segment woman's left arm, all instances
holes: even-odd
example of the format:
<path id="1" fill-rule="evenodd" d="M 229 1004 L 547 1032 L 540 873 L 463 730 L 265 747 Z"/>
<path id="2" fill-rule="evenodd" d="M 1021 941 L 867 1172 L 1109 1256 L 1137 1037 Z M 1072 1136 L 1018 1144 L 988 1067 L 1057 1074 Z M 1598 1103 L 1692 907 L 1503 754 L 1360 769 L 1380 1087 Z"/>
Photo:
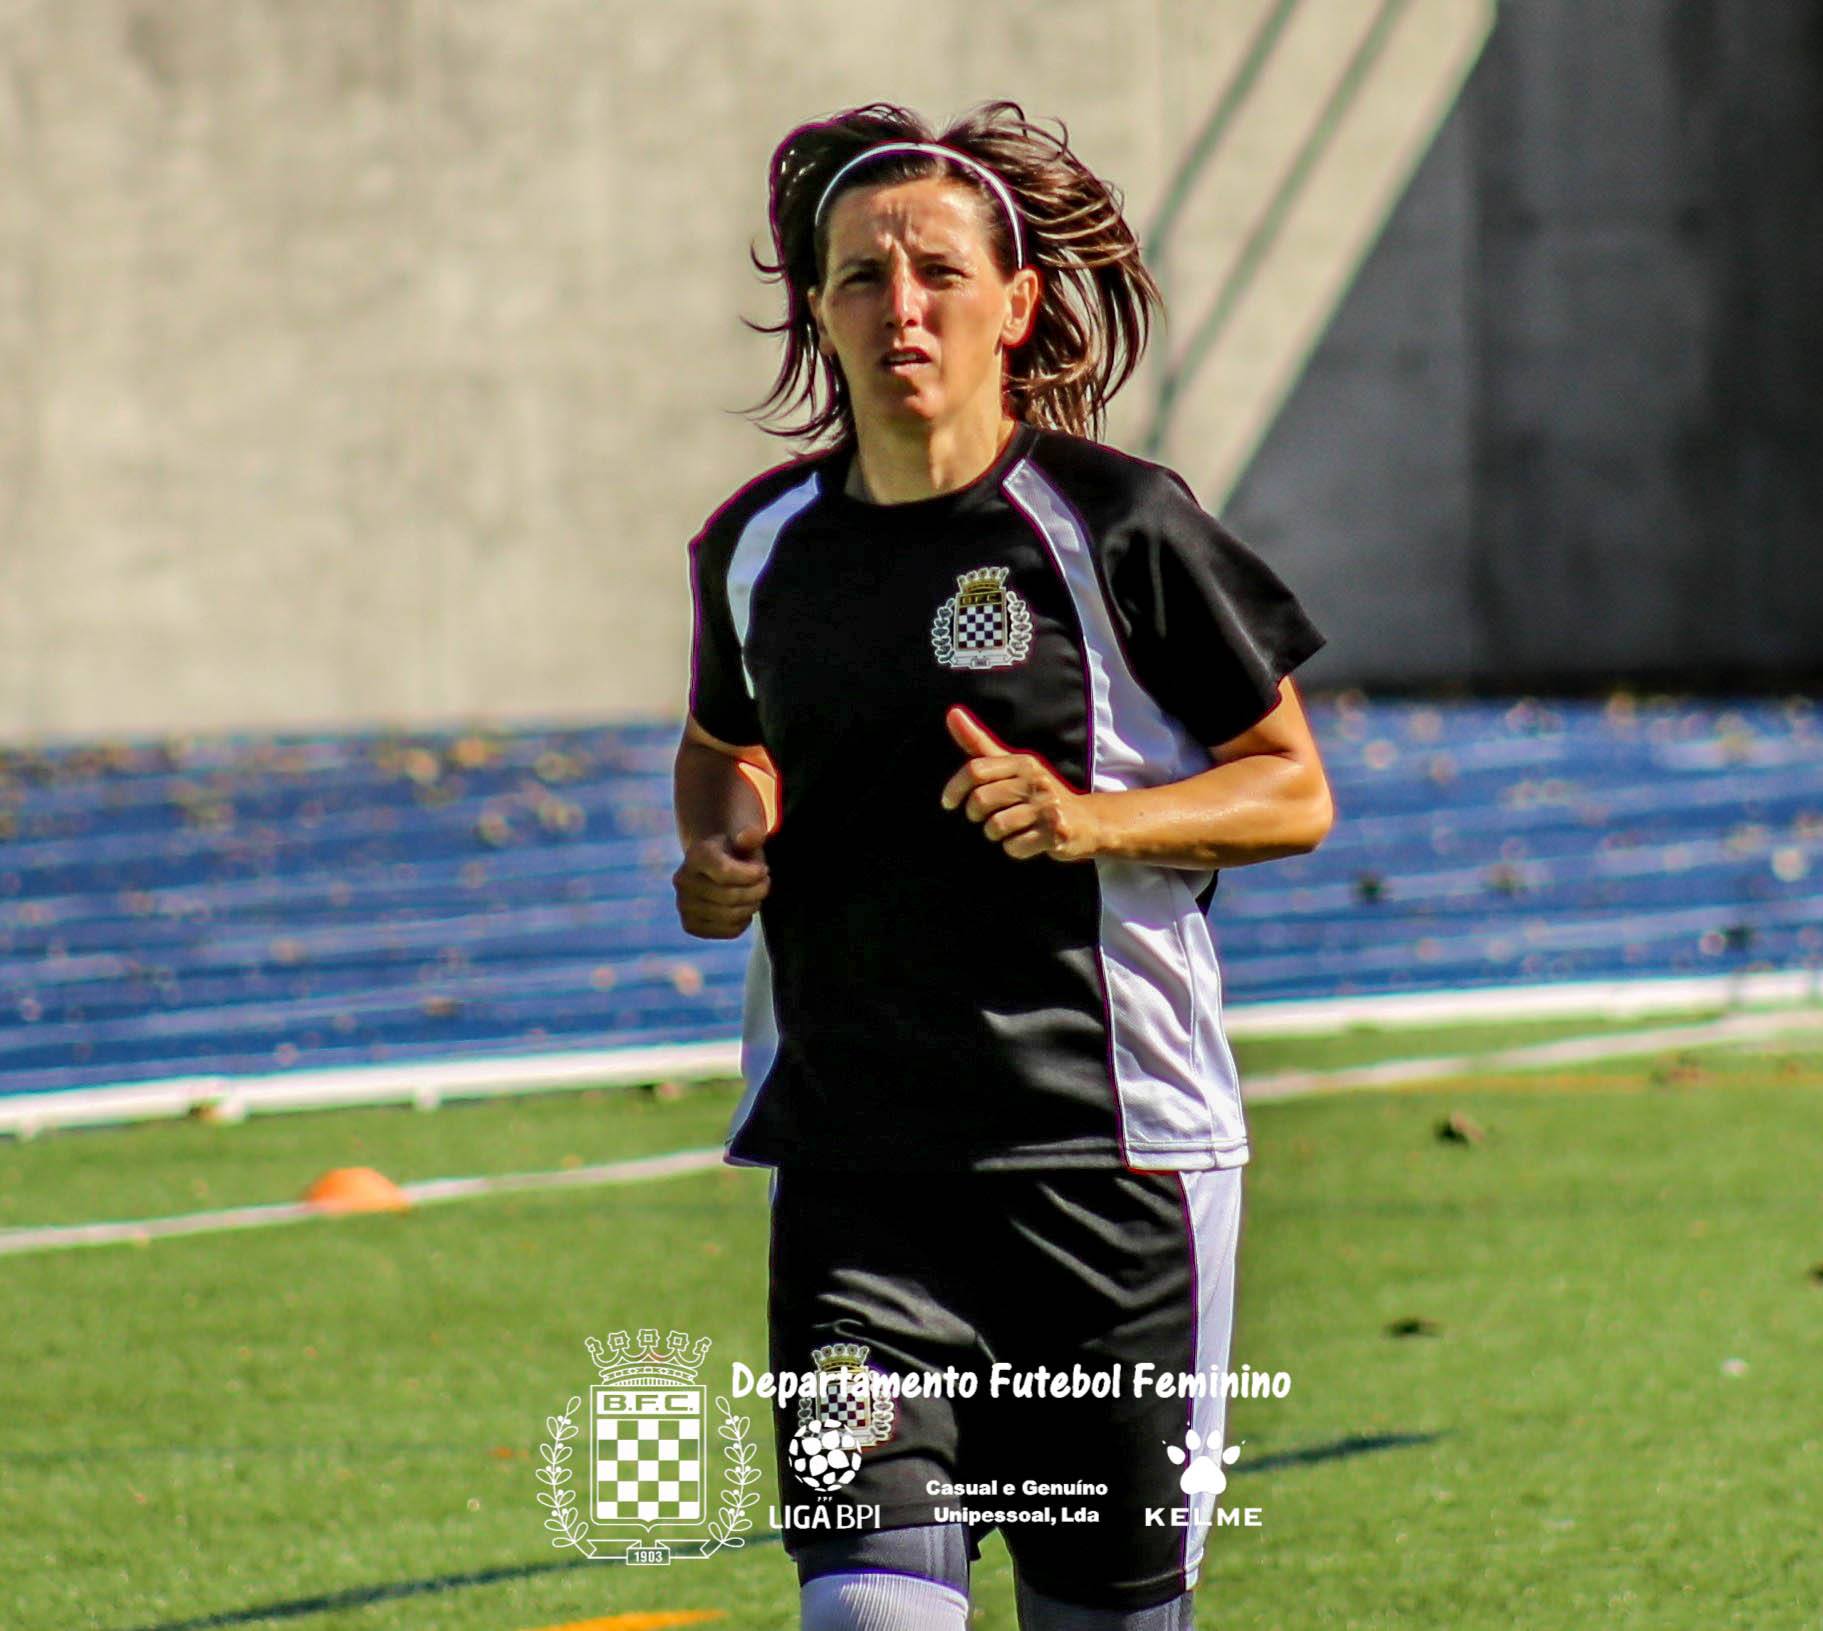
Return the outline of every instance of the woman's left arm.
<path id="1" fill-rule="evenodd" d="M 961 707 L 950 711 L 951 734 L 972 756 L 947 783 L 941 797 L 946 809 L 959 806 L 1016 860 L 1043 854 L 1064 862 L 1106 856 L 1194 870 L 1231 868 L 1310 851 L 1322 841 L 1334 822 L 1333 800 L 1320 756 L 1294 682 L 1288 677 L 1280 683 L 1278 703 L 1257 724 L 1232 740 L 1211 746 L 1212 768 L 1176 782 L 1122 791 L 1077 793 L 1039 758 L 1001 745 Z"/>

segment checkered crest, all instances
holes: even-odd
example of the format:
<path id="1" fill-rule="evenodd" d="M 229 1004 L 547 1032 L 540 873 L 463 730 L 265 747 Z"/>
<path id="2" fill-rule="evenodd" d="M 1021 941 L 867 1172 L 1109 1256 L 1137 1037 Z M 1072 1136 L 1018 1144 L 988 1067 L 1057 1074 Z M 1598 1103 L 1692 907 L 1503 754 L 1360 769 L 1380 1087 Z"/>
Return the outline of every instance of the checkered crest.
<path id="1" fill-rule="evenodd" d="M 826 1399 L 818 1413 L 823 1419 L 849 1431 L 859 1443 L 871 1438 L 873 1411 L 871 1398 L 838 1393 Z"/>
<path id="2" fill-rule="evenodd" d="M 957 591 L 940 605 L 930 632 L 937 661 L 950 668 L 979 669 L 1009 666 L 1024 659 L 1031 647 L 1032 627 L 1030 611 L 1023 599 L 1005 582 L 1011 569 L 1004 565 L 977 567 L 957 575 Z"/>
<path id="3" fill-rule="evenodd" d="M 981 651 L 1005 647 L 1007 634 L 1007 618 L 1004 587 L 998 579 L 990 578 L 967 579 L 956 596 L 954 618 L 954 646 L 958 652 Z"/>
<path id="4" fill-rule="evenodd" d="M 821 1384 L 818 1392 L 799 1396 L 798 1423 L 801 1428 L 820 1418 L 847 1429 L 862 1450 L 883 1442 L 893 1436 L 896 1412 L 885 1373 L 866 1363 L 868 1345 L 851 1342 L 837 1342 L 812 1350 L 811 1357 Z"/>
<path id="5" fill-rule="evenodd" d="M 649 1530 L 664 1524 L 701 1523 L 705 1509 L 704 1480 L 703 1388 L 665 1386 L 637 1388 L 599 1387 L 593 1388 L 594 1518 L 603 1523 L 636 1523 Z"/>
<path id="6" fill-rule="evenodd" d="M 700 1523 L 705 1515 L 704 1389 L 694 1384 L 711 1339 L 690 1340 L 685 1332 L 671 1330 L 661 1344 L 656 1328 L 641 1328 L 633 1338 L 624 1331 L 610 1333 L 605 1344 L 590 1338 L 586 1341 L 602 1382 L 591 1390 L 594 1518 L 603 1523 L 634 1523 L 649 1531 L 659 1525 Z"/>

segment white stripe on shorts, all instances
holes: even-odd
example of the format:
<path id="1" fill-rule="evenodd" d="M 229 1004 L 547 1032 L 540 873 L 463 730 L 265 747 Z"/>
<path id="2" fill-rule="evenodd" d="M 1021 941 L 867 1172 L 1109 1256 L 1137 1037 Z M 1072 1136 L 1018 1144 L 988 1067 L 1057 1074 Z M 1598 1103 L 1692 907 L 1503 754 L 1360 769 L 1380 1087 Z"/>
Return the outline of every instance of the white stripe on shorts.
<path id="1" fill-rule="evenodd" d="M 1194 1364 L 1199 1375 L 1225 1379 L 1230 1355 L 1245 1166 L 1183 1172 L 1179 1174 L 1193 1250 L 1195 1314 Z M 1226 1391 L 1218 1385 L 1188 1399 L 1187 1424 L 1201 1440 L 1201 1454 L 1219 1459 L 1226 1440 Z M 1182 1559 L 1186 1591 L 1196 1586 L 1217 1494 L 1206 1491 L 1185 1496 L 1193 1516 L 1183 1532 Z"/>

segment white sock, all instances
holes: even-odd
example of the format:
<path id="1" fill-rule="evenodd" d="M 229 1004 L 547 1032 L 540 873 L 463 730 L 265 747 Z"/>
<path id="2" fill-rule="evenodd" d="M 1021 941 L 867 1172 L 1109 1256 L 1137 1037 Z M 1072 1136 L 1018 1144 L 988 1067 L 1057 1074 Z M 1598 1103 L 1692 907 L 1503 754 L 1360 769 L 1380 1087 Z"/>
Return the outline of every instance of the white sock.
<path id="1" fill-rule="evenodd" d="M 950 1586 L 922 1576 L 865 1570 L 818 1575 L 803 1584 L 801 1591 L 801 1631 L 966 1631 L 969 1607 L 968 1598 Z"/>

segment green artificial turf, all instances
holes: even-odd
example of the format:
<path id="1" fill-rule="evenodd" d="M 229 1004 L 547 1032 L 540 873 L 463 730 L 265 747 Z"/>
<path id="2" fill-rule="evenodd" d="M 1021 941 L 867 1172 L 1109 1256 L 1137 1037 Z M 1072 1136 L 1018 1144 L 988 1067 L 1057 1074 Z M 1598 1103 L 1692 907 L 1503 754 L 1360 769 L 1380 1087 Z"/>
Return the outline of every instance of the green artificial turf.
<path id="1" fill-rule="evenodd" d="M 738 1083 L 724 1081 L 675 1084 L 677 1099 L 658 1099 L 647 1089 L 618 1087 L 450 1102 L 430 1113 L 402 1106 L 254 1115 L 241 1125 L 221 1125 L 193 1119 L 57 1131 L 26 1142 L 0 1137 L 0 1228 L 156 1217 L 234 1206 L 299 1200 L 310 1181 L 333 1166 L 374 1166 L 398 1182 L 449 1176 L 555 1169 L 676 1149 L 720 1145 L 738 1096 Z M 1242 1038 L 1233 1045 L 1245 1079 L 1252 1074 L 1289 1069 L 1336 1069 L 1396 1059 L 1493 1051 L 1560 1039 L 1701 1022 L 1714 1012 L 1696 1012 L 1614 1021 L 1569 1018 L 1444 1026 L 1356 1027 L 1328 1036 Z"/>
<path id="2" fill-rule="evenodd" d="M 725 1081 L 682 1086 L 676 1099 L 658 1099 L 647 1089 L 618 1087 L 449 1103 L 431 1112 L 399 1106 L 257 1115 L 238 1125 L 214 1125 L 188 1119 L 49 1133 L 27 1142 L 0 1141 L 0 1227 L 161 1216 L 240 1205 L 299 1200 L 312 1180 L 331 1168 L 366 1165 L 399 1182 L 454 1176 L 554 1170 L 687 1148 L 720 1146 L 738 1096 L 737 1084 Z"/>
<path id="3" fill-rule="evenodd" d="M 1334 1032 L 1307 1035 L 1241 1036 L 1231 1044 L 1244 1073 L 1341 1069 L 1409 1058 L 1476 1055 L 1572 1038 L 1611 1036 L 1704 1024 L 1722 1017 L 1724 1010 L 1712 1008 L 1608 1018 L 1581 1015 L 1444 1024 L 1352 1025 Z"/>
<path id="4" fill-rule="evenodd" d="M 1358 1092 L 1254 1105 L 1233 1364 L 1290 1373 L 1290 1395 L 1233 1404 L 1228 1436 L 1242 1445 L 1224 1505 L 1258 1508 L 1262 1525 L 1211 1536 L 1199 1620 L 1227 1631 L 1316 1628 L 1793 1628 L 1815 1624 L 1822 1591 L 1823 1426 L 1814 1389 L 1823 1369 L 1823 1054 L 1785 1048 L 1704 1052 L 1403 1091 Z M 636 1610 L 719 1608 L 729 1627 L 794 1628 L 795 1577 L 775 1542 L 649 1571 L 582 1563 L 546 1543 L 533 1475 L 547 1417 L 594 1379 L 583 1338 L 645 1323 L 713 1337 L 715 1362 L 764 1363 L 765 1175 L 723 1169 L 639 1185 L 515 1195 L 271 1230 L 0 1258 L 0 1623 L 10 1628 L 296 1625 L 307 1631 L 523 1631 Z M 423 1113 L 371 1110 L 56 1135 L 0 1148 L 4 1224 L 145 1215 L 293 1195 L 323 1165 L 372 1163 L 398 1178 L 538 1168 L 718 1142 L 732 1093 L 703 1086 L 669 1102 L 618 1089 Z M 1010 1576 L 997 1538 L 976 1570 L 976 1626 L 1012 1631 Z M 749 1407 L 766 1472 L 762 1507 L 777 1498 L 764 1415 Z M 1471 1139 L 1438 1137 L 1452 1112 Z"/>

